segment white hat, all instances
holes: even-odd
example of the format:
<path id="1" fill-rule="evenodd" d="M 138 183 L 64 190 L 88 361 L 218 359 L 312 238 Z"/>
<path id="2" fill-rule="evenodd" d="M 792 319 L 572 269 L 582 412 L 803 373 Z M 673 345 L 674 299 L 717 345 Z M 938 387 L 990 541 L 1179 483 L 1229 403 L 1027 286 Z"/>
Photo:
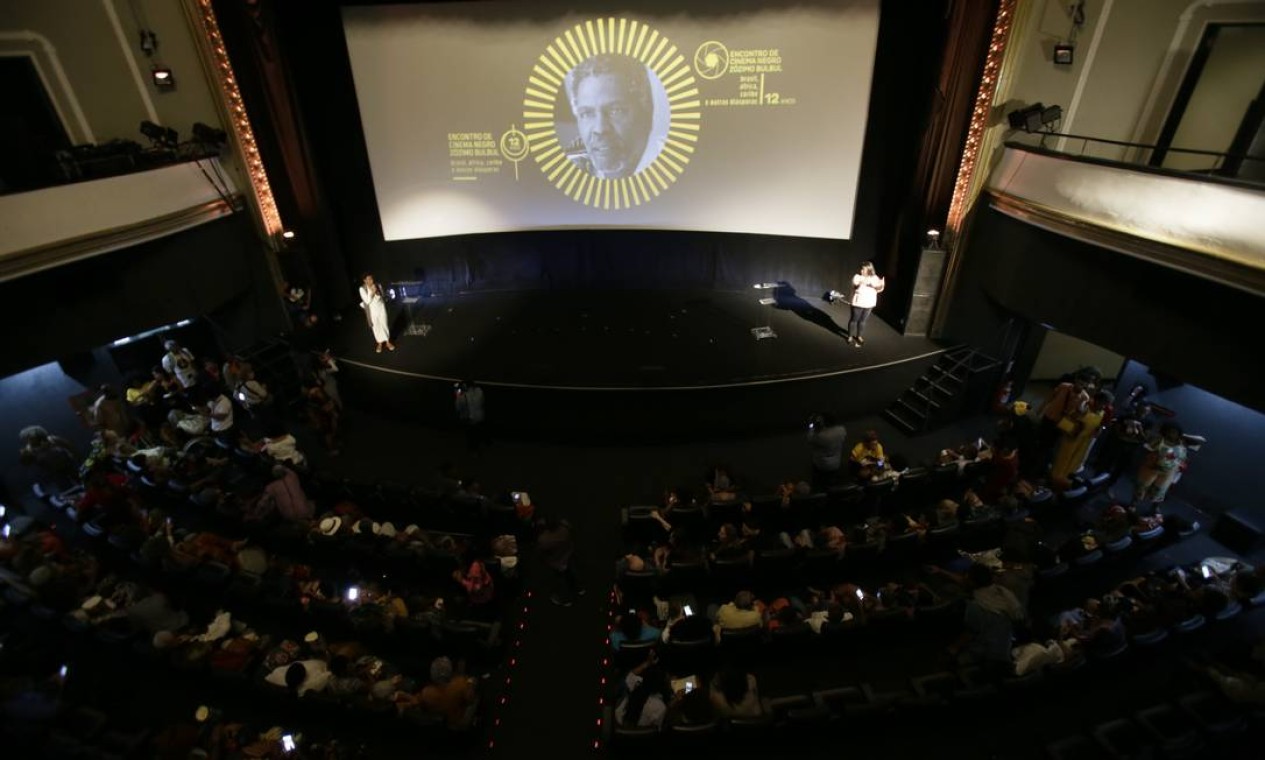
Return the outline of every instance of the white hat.
<path id="1" fill-rule="evenodd" d="M 374 535 L 379 535 L 381 531 L 381 526 L 377 523 L 367 518 L 362 518 L 355 523 L 352 532 L 355 534 L 360 535 L 366 532 L 372 533 Z"/>
<path id="2" fill-rule="evenodd" d="M 420 531 L 419 525 L 414 524 L 410 524 L 404 528 L 403 533 L 408 536 L 412 536 Z"/>
<path id="3" fill-rule="evenodd" d="M 317 642 L 320 638 L 320 634 L 315 631 L 309 631 L 304 637 L 304 642 L 311 644 Z"/>
<path id="4" fill-rule="evenodd" d="M 394 538 L 397 534 L 397 528 L 390 522 L 383 522 L 380 527 L 380 534 L 385 537 Z"/>
<path id="5" fill-rule="evenodd" d="M 525 491 L 523 492 L 519 492 L 519 503 L 524 506 L 531 506 L 531 502 L 530 495 Z"/>
<path id="6" fill-rule="evenodd" d="M 322 519 L 318 526 L 319 532 L 327 536 L 332 536 L 336 534 L 341 527 L 342 522 L 341 517 L 335 516 Z"/>

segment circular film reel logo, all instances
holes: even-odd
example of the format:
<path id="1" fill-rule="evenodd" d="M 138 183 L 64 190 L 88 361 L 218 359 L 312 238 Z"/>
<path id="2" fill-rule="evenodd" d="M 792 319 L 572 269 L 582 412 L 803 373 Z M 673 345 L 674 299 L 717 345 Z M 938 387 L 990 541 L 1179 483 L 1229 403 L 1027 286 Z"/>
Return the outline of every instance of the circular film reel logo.
<path id="1" fill-rule="evenodd" d="M 696 50 L 694 55 L 693 64 L 695 70 L 702 79 L 709 80 L 717 79 L 727 72 L 729 61 L 729 52 L 726 46 L 718 41 L 708 41 L 701 44 Z"/>

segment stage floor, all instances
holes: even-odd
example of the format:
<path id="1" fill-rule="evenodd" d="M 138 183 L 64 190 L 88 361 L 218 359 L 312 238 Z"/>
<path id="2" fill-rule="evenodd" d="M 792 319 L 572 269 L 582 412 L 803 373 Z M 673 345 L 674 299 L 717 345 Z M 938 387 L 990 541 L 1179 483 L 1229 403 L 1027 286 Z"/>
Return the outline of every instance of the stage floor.
<path id="1" fill-rule="evenodd" d="M 925 338 L 903 337 L 875 316 L 867 324 L 865 347 L 853 348 L 844 339 L 849 307 L 798 294 L 789 285 L 770 290 L 724 291 L 527 291 L 485 292 L 426 297 L 411 306 L 392 305 L 390 311 L 397 352 L 374 353 L 371 335 L 357 310 L 335 327 L 331 347 L 340 361 L 366 369 L 429 380 L 472 379 L 486 386 L 589 390 L 676 390 L 757 385 L 853 373 L 926 358 L 941 352 L 942 347 Z M 770 326 L 777 337 L 757 341 L 751 330 Z M 764 297 L 777 298 L 772 306 L 758 303 Z"/>

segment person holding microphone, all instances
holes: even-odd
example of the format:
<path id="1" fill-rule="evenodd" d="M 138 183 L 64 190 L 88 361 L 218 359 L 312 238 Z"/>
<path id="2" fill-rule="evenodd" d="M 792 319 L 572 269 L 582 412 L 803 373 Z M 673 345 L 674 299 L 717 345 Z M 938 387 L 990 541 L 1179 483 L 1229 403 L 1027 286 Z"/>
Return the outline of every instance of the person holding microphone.
<path id="1" fill-rule="evenodd" d="M 867 261 L 862 263 L 859 272 L 852 277 L 853 292 L 850 302 L 851 311 L 848 326 L 847 343 L 859 348 L 864 344 L 862 333 L 872 310 L 876 306 L 878 294 L 885 290 L 885 279 L 877 276 L 873 264 Z"/>
<path id="2" fill-rule="evenodd" d="M 364 311 L 375 340 L 375 352 L 380 353 L 384 347 L 390 351 L 395 351 L 395 346 L 390 339 L 390 332 L 385 303 L 381 286 L 375 282 L 372 275 L 366 273 L 362 278 L 362 283 L 359 289 L 360 305 Z"/>

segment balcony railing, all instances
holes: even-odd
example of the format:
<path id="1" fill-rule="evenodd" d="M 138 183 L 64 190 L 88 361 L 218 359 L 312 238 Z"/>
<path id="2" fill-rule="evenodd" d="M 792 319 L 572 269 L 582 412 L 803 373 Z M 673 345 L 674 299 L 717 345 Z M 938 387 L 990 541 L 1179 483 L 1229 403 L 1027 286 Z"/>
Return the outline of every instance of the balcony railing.
<path id="1" fill-rule="evenodd" d="M 1008 142 L 988 181 L 992 205 L 1004 213 L 1059 233 L 1265 296 L 1265 214 L 1265 184 L 1214 175 L 1150 167 L 1098 157 L 1073 155 L 1053 149 Z M 1109 144 L 1114 141 L 1094 140 L 1093 144 Z"/>
<path id="2" fill-rule="evenodd" d="M 1126 164 L 1141 169 L 1173 174 L 1236 180 L 1257 185 L 1265 184 L 1265 156 L 1159 146 L 1065 133 L 1040 131 L 1015 133 L 1007 144 L 1034 148 L 1083 159 L 1106 161 L 1115 164 Z"/>

